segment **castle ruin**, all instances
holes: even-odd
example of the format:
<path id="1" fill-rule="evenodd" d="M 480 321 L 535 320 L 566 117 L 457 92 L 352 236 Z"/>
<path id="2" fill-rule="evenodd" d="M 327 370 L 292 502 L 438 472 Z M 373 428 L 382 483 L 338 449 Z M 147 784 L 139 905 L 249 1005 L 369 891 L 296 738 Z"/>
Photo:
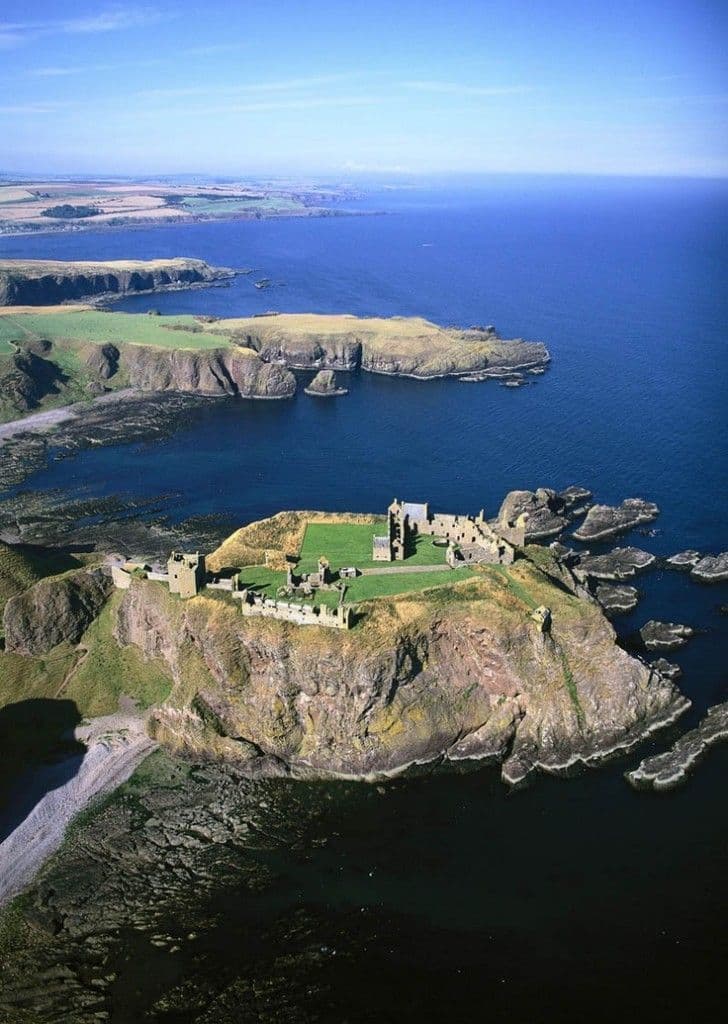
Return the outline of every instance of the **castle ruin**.
<path id="1" fill-rule="evenodd" d="M 511 564 L 515 559 L 515 546 L 523 544 L 525 531 L 509 524 L 506 537 L 498 524 L 495 528 L 486 521 L 483 509 L 477 516 L 437 513 L 431 513 L 428 503 L 401 502 L 395 498 L 387 510 L 387 534 L 373 536 L 372 560 L 379 562 L 403 561 L 414 549 L 417 536 L 432 536 L 447 546 L 446 562 L 451 568 L 471 564 Z"/>

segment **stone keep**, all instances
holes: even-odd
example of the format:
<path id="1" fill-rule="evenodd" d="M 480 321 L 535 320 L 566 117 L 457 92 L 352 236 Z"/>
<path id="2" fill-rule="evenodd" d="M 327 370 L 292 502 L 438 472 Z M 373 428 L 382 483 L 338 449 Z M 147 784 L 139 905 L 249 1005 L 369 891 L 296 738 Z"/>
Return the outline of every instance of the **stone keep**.
<path id="1" fill-rule="evenodd" d="M 205 556 L 198 552 L 193 554 L 173 551 L 168 561 L 169 588 L 171 593 L 175 593 L 184 599 L 197 595 L 205 583 L 206 575 Z"/>

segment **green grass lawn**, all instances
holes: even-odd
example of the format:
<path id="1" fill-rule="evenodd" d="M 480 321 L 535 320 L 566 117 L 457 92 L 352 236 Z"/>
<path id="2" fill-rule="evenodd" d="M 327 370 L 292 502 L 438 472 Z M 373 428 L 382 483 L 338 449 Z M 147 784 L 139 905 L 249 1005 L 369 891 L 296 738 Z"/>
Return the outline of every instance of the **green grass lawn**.
<path id="1" fill-rule="evenodd" d="M 466 567 L 455 570 L 448 569 L 409 574 L 362 576 L 348 582 L 344 603 L 353 604 L 377 598 L 394 596 L 405 593 L 411 593 L 443 585 L 451 585 L 473 576 L 473 571 Z M 334 607 L 338 604 L 339 596 L 337 592 L 323 591 L 317 594 L 316 602 Z"/>
<path id="2" fill-rule="evenodd" d="M 403 574 L 364 576 L 348 581 L 345 599 L 346 603 L 352 604 L 380 597 L 385 597 L 414 592 L 445 584 L 452 584 L 475 575 L 468 567 L 456 570 L 445 569 L 411 574 Z M 247 586 L 268 597 L 275 598 L 279 587 L 285 584 L 285 573 L 271 570 L 263 566 L 250 566 L 240 571 L 240 586 Z M 317 591 L 315 598 L 305 603 L 323 604 L 334 608 L 339 602 L 339 591 Z"/>
<path id="3" fill-rule="evenodd" d="M 139 314 L 82 310 L 58 313 L 34 313 L 0 316 L 0 353 L 10 348 L 9 343 L 40 339 L 49 340 L 122 344 L 136 344 L 175 349 L 210 349 L 230 346 L 229 338 L 206 331 L 170 330 L 174 326 L 190 328 L 199 327 L 193 317 L 188 315 L 155 317 Z"/>
<path id="4" fill-rule="evenodd" d="M 354 566 L 361 569 L 381 567 L 384 563 L 372 562 L 372 536 L 386 532 L 385 522 L 370 524 L 327 523 L 309 523 L 306 527 L 298 565 L 298 571 L 311 571 L 316 569 L 319 556 L 324 555 L 329 561 L 333 571 L 343 567 Z M 446 565 L 446 548 L 435 546 L 431 537 L 417 537 L 415 551 L 406 559 L 404 564 L 415 565 Z"/>
<path id="5" fill-rule="evenodd" d="M 286 576 L 284 572 L 271 570 L 264 566 L 250 566 L 242 569 L 239 575 L 240 586 L 252 589 L 268 597 L 276 598 L 278 588 L 285 584 Z"/>
<path id="6" fill-rule="evenodd" d="M 0 334 L 0 355 L 9 355 L 14 351 L 13 347 L 7 339 Z M 0 330 L 2 326 L 0 322 Z"/>

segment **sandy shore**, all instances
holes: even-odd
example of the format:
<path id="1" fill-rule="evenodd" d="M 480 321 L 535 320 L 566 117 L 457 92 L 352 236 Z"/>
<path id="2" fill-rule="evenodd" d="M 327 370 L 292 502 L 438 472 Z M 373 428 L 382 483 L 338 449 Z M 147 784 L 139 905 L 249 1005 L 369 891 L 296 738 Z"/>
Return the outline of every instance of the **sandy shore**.
<path id="1" fill-rule="evenodd" d="M 115 714 L 94 719 L 77 727 L 74 733 L 76 738 L 87 745 L 87 751 L 76 775 L 61 786 L 46 793 L 25 819 L 0 845 L 0 906 L 4 905 L 27 886 L 50 855 L 58 849 L 73 818 L 96 798 L 112 791 L 129 778 L 137 767 L 157 746 L 146 732 L 147 715 L 126 709 Z"/>
<path id="2" fill-rule="evenodd" d="M 40 432 L 51 429 L 58 424 L 77 418 L 92 406 L 110 404 L 130 398 L 138 398 L 141 393 L 133 389 L 124 389 L 119 391 L 102 395 L 90 401 L 48 410 L 35 413 L 20 419 L 0 424 L 0 443 L 18 434 L 30 432 Z"/>

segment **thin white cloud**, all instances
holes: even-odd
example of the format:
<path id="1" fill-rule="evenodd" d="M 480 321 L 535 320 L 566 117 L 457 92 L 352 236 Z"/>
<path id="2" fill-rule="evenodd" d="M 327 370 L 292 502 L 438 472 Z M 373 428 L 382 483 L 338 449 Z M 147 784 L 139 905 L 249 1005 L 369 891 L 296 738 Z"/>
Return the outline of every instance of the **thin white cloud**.
<path id="1" fill-rule="evenodd" d="M 196 85 L 180 87 L 157 88 L 140 91 L 136 96 L 146 99 L 162 98 L 223 97 L 243 96 L 249 94 L 272 93 L 307 89 L 348 82 L 361 76 L 356 73 L 344 73 L 327 75 L 295 78 L 264 82 L 259 82 L 221 86 L 206 86 Z"/>
<path id="2" fill-rule="evenodd" d="M 20 115 L 49 114 L 68 107 L 73 104 L 56 101 L 34 101 L 15 104 L 0 105 L 0 114 L 9 115 Z"/>
<path id="3" fill-rule="evenodd" d="M 401 83 L 404 88 L 417 91 L 441 94 L 481 97 L 492 97 L 523 94 L 533 92 L 533 87 L 524 85 L 500 86 L 487 86 L 473 85 L 451 81 L 425 80 L 410 80 Z"/>
<path id="4" fill-rule="evenodd" d="M 29 69 L 26 73 L 27 77 L 51 78 L 68 76 L 80 73 L 86 69 L 80 66 L 69 66 L 65 67 L 61 66 L 56 67 L 51 66 Z"/>
<path id="5" fill-rule="evenodd" d="M 42 35 L 87 34 L 104 33 L 140 27 L 156 23 L 171 15 L 160 10 L 147 6 L 113 4 L 96 13 L 85 16 L 63 19 L 52 19 L 41 21 L 9 22 L 0 22 L 0 46 L 7 48 L 20 45 Z"/>

